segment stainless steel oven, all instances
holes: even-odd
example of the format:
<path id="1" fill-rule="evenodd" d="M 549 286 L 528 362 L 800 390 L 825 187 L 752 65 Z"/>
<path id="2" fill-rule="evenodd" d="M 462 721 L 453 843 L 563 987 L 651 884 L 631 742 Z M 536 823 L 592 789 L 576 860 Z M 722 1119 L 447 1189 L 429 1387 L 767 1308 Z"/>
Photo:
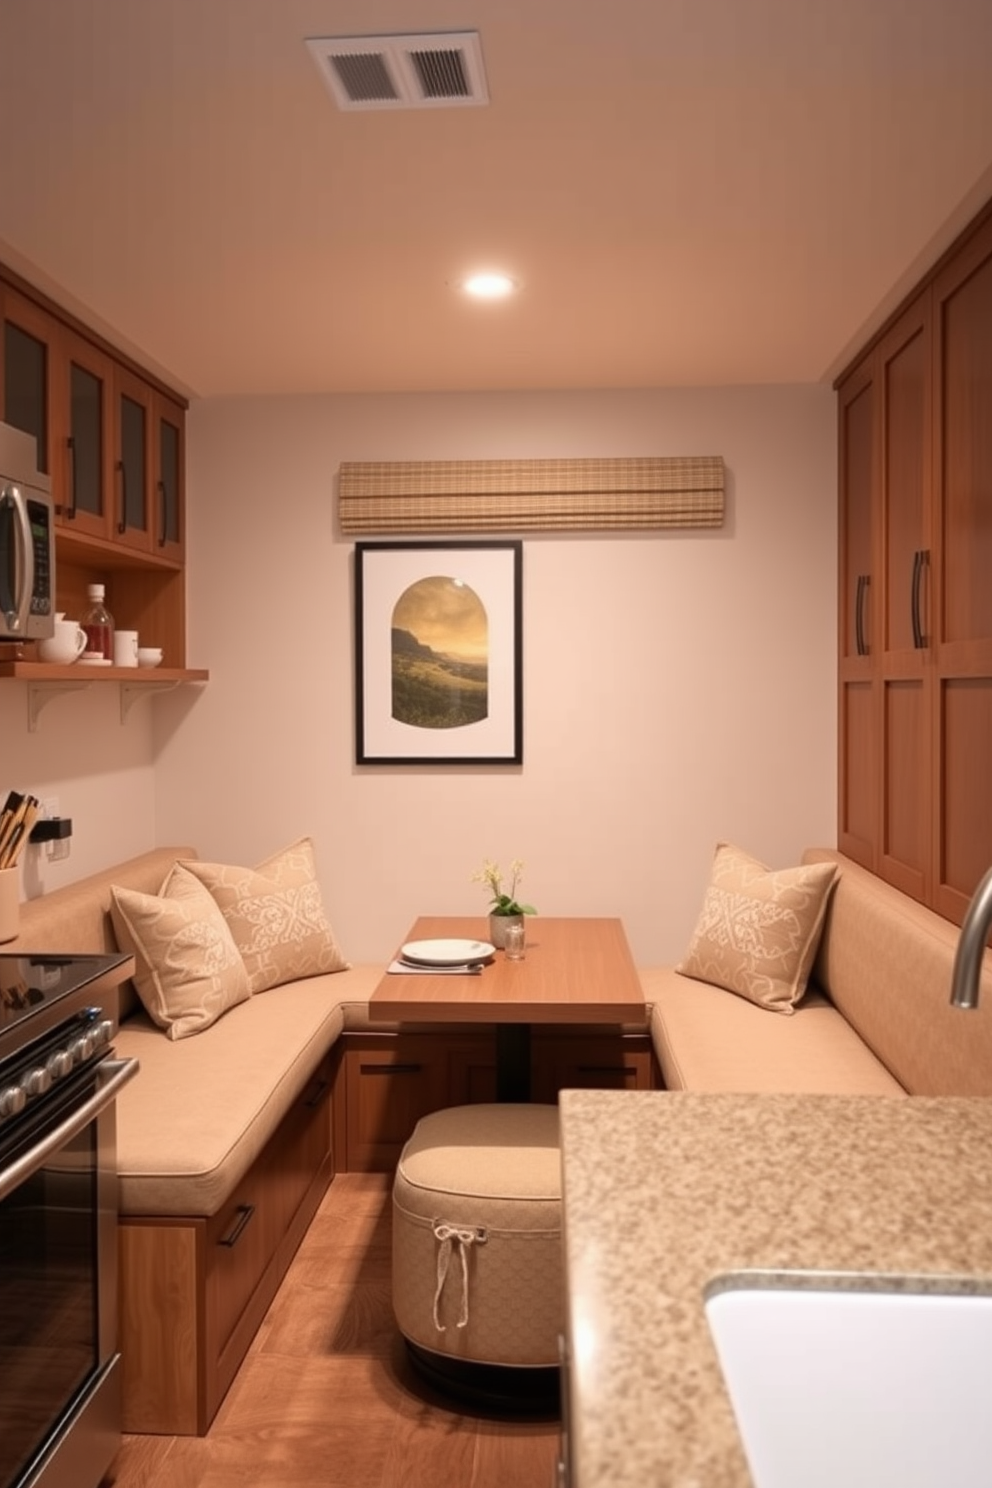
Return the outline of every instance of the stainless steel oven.
<path id="1" fill-rule="evenodd" d="M 55 542 L 53 508 L 49 478 L 36 470 L 36 439 L 8 425 L 0 422 L 0 641 L 21 641 L 42 639 L 53 635 L 56 598 L 55 581 Z"/>
<path id="2" fill-rule="evenodd" d="M 119 1448 L 121 1412 L 117 1341 L 117 1199 L 115 1101 L 120 1088 L 137 1072 L 138 1063 L 114 1058 L 117 987 L 113 971 L 126 957 L 0 956 L 0 1488 L 96 1488 Z"/>

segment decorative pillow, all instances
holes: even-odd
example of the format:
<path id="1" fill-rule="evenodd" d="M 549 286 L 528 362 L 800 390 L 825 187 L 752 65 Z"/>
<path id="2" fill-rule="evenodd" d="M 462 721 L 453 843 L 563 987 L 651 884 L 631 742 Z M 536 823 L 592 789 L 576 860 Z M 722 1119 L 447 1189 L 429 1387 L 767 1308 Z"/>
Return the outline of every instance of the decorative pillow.
<path id="1" fill-rule="evenodd" d="M 228 926 L 210 893 L 190 875 L 178 875 L 174 868 L 158 896 L 118 887 L 111 888 L 111 914 L 119 949 L 135 956 L 135 986 L 150 1017 L 174 1040 L 203 1031 L 229 1009 L 250 996 L 247 973 Z"/>
<path id="2" fill-rule="evenodd" d="M 822 931 L 829 893 L 836 874 L 836 864 L 822 863 L 775 871 L 733 846 L 721 843 L 717 847 L 705 900 L 688 951 L 675 970 L 739 994 L 762 1007 L 790 1015 L 804 992 Z"/>
<path id="3" fill-rule="evenodd" d="M 208 889 L 223 914 L 246 967 L 250 989 L 253 995 L 294 979 L 348 969 L 325 914 L 316 877 L 312 841 L 306 837 L 251 869 L 189 860 L 180 865 Z"/>

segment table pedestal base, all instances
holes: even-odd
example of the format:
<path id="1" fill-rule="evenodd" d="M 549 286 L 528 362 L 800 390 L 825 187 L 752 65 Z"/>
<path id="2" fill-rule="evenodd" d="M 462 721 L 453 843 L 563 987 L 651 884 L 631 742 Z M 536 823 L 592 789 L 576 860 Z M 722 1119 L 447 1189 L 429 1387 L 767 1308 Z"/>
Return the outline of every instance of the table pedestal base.
<path id="1" fill-rule="evenodd" d="M 496 1098 L 498 1102 L 528 1103 L 531 1095 L 531 1025 L 524 1023 L 506 1023 L 498 1022 L 496 1026 Z"/>
<path id="2" fill-rule="evenodd" d="M 558 1419 L 560 1414 L 560 1373 L 558 1367 L 540 1367 L 528 1368 L 487 1364 L 458 1360 L 436 1354 L 405 1339 L 409 1358 L 418 1375 L 440 1392 L 467 1405 L 503 1415 L 525 1415 L 532 1418 Z"/>

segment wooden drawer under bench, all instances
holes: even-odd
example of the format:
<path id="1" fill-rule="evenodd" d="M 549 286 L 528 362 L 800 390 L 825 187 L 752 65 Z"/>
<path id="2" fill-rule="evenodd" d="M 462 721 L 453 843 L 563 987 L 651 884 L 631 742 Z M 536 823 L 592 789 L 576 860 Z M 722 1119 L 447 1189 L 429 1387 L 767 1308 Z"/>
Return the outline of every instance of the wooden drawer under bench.
<path id="1" fill-rule="evenodd" d="M 119 1296 L 125 1432 L 197 1435 L 206 1433 L 317 1209 L 334 1172 L 331 1139 L 331 1082 L 333 1054 L 329 1055 L 218 1214 L 205 1218 L 121 1216 L 119 1223 Z"/>

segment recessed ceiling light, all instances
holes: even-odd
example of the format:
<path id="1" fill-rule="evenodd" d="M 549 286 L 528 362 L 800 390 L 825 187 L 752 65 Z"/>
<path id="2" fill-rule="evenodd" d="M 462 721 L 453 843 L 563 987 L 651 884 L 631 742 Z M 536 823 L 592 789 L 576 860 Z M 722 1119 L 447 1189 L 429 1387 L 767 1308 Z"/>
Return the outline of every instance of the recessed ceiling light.
<path id="1" fill-rule="evenodd" d="M 504 298 L 514 293 L 518 287 L 516 282 L 507 274 L 495 272 L 481 272 L 472 275 L 461 281 L 461 287 L 466 293 L 475 298 L 491 300 Z"/>

